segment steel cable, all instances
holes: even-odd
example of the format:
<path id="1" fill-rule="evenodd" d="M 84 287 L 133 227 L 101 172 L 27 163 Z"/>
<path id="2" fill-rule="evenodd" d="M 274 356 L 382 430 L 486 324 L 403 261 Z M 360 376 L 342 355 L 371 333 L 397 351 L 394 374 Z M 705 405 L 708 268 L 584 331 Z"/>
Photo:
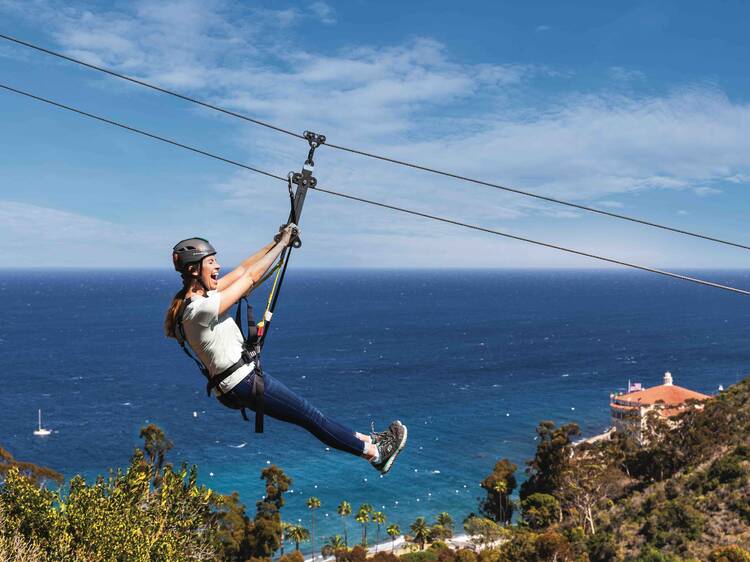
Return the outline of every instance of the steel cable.
<path id="1" fill-rule="evenodd" d="M 316 186 L 310 188 L 331 195 L 404 213 L 450 224 L 478 231 L 516 240 L 573 254 L 633 268 L 703 285 L 726 290 L 750 296 L 750 291 L 740 289 L 684 275 L 640 265 L 548 243 L 535 240 L 447 218 L 408 209 L 322 188 Z"/>
<path id="2" fill-rule="evenodd" d="M 278 126 L 223 108 L 171 90 L 166 89 L 145 81 L 131 77 L 103 67 L 86 62 L 81 60 L 4 34 L 0 34 L 0 38 L 38 51 L 116 77 L 192 103 L 265 127 L 304 140 L 304 136 Z"/>
<path id="3" fill-rule="evenodd" d="M 644 219 L 616 213 L 563 200 L 498 184 L 424 166 L 338 145 L 326 143 L 329 147 L 359 155 L 439 175 L 505 191 L 573 208 L 664 230 L 726 245 L 743 249 L 750 250 L 750 246 L 735 242 L 725 240 L 706 235 L 652 222 Z"/>
<path id="4" fill-rule="evenodd" d="M 230 164 L 276 179 L 286 182 L 286 178 L 246 165 L 224 157 L 213 154 L 191 146 L 127 125 L 112 120 L 45 98 L 2 84 L 0 84 L 0 88 L 55 106 L 123 129 L 160 141 Z"/>
<path id="5" fill-rule="evenodd" d="M 749 291 L 701 279 L 594 254 L 523 237 L 476 225 L 359 197 L 315 186 L 311 189 L 334 196 L 408 214 L 465 228 L 553 249 L 614 264 L 636 269 L 735 293 L 750 296 Z M 184 149 L 231 165 L 276 179 L 286 183 L 287 178 L 196 148 L 174 140 L 127 125 L 39 96 L 0 83 L 0 88 L 80 115 Z"/>
<path id="6" fill-rule="evenodd" d="M 338 150 L 454 179 L 500 190 L 576 209 L 651 227 L 750 251 L 750 246 L 744 244 L 657 223 L 636 217 L 620 214 L 535 193 L 434 168 L 327 142 L 326 146 Z M 261 126 L 304 140 L 304 136 L 287 129 L 197 99 L 117 72 L 40 46 L 8 35 L 0 34 L 0 38 L 38 51 L 154 90 L 246 121 Z"/>

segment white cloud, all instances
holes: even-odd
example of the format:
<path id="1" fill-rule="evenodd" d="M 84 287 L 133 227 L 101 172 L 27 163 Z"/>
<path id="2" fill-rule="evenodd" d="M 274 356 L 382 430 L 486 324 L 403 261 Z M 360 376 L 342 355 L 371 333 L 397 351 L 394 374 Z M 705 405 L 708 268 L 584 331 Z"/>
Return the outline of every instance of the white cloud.
<path id="1" fill-rule="evenodd" d="M 552 29 L 551 26 L 547 25 L 539 25 L 534 29 L 538 32 L 544 32 L 548 31 Z"/>
<path id="2" fill-rule="evenodd" d="M 718 189 L 707 187 L 693 187 L 693 192 L 702 197 L 721 194 L 723 192 Z"/>
<path id="3" fill-rule="evenodd" d="M 79 267 L 96 265 L 113 266 L 139 266 L 160 264 L 164 261 L 162 248 L 168 247 L 169 242 L 158 234 L 147 234 L 142 228 L 136 229 L 96 218 L 64 210 L 0 199 L 0 236 L 4 241 L 4 253 L 10 262 L 2 265 L 17 267 Z"/>
<path id="4" fill-rule="evenodd" d="M 313 12 L 321 22 L 336 17 L 328 3 L 314 2 L 305 11 L 238 8 L 220 1 L 124 4 L 119 11 L 94 12 L 69 6 L 57 10 L 39 1 L 29 13 L 44 24 L 69 53 L 300 131 L 305 128 L 325 133 L 329 140 L 547 195 L 610 208 L 623 207 L 612 196 L 658 189 L 690 196 L 720 195 L 716 186 L 723 182 L 745 183 L 750 175 L 750 135 L 750 106 L 730 100 L 714 85 L 684 85 L 662 95 L 635 95 L 630 89 L 558 94 L 553 101 L 535 91 L 537 77 L 557 73 L 563 82 L 572 76 L 557 69 L 515 64 L 470 64 L 455 60 L 440 41 L 423 37 L 380 47 L 360 45 L 325 54 L 312 49 L 300 51 L 292 27 Z M 392 203 L 501 228 L 536 220 L 546 226 L 584 217 L 579 213 L 494 190 L 371 161 L 321 147 L 317 161 L 321 185 Z M 386 211 L 369 212 L 320 196 L 308 212 L 325 223 L 306 228 L 311 235 L 334 240 L 343 232 L 359 232 L 366 215 L 366 234 L 384 243 L 371 248 L 387 261 L 400 252 L 402 239 L 389 233 L 393 219 Z M 281 173 L 300 167 L 305 146 L 238 122 L 236 141 L 258 167 Z M 214 189 L 224 199 L 223 208 L 285 214 L 283 198 L 269 198 L 264 187 L 268 181 L 246 174 L 229 172 L 214 182 Z M 478 252 L 468 256 L 457 248 L 475 235 L 436 229 L 452 239 L 442 243 L 480 266 L 487 257 Z M 647 80 L 638 70 L 614 67 L 609 76 L 627 82 Z M 405 234 L 418 237 L 431 230 L 407 219 L 395 221 Z"/>
<path id="5" fill-rule="evenodd" d="M 629 82 L 645 80 L 646 76 L 642 71 L 636 69 L 614 66 L 609 69 L 608 73 L 611 79 L 623 82 Z"/>
<path id="6" fill-rule="evenodd" d="M 737 184 L 750 183 L 750 175 L 737 174 L 724 178 L 728 182 Z"/>
<path id="7" fill-rule="evenodd" d="M 325 24 L 332 24 L 336 23 L 336 17 L 334 9 L 327 3 L 322 1 L 316 1 L 310 4 L 309 9 L 318 20 Z"/>

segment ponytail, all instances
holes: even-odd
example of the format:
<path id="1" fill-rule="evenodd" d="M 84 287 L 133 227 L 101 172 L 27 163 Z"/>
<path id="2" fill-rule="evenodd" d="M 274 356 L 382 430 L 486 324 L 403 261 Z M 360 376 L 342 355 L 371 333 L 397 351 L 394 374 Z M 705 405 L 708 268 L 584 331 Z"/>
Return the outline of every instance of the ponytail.
<path id="1" fill-rule="evenodd" d="M 187 286 L 183 286 L 183 288 L 175 294 L 165 316 L 164 325 L 164 329 L 166 337 L 177 339 L 177 335 L 176 331 L 178 316 L 181 310 L 187 291 Z"/>

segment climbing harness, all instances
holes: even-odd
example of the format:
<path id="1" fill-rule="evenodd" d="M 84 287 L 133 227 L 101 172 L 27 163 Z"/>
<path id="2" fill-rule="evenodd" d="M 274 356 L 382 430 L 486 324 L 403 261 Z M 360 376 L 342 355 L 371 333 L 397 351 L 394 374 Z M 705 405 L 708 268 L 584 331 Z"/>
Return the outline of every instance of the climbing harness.
<path id="1" fill-rule="evenodd" d="M 177 339 L 182 349 L 198 366 L 201 372 L 207 380 L 206 391 L 209 397 L 213 389 L 217 389 L 217 397 L 222 404 L 233 409 L 239 409 L 244 420 L 249 421 L 245 407 L 237 406 L 230 397 L 220 392 L 218 385 L 243 366 L 254 363 L 253 395 L 255 399 L 255 433 L 262 433 L 264 429 L 264 402 L 265 382 L 260 357 L 277 303 L 285 275 L 292 249 L 301 247 L 302 243 L 296 228 L 289 246 L 284 249 L 276 264 L 255 286 L 256 288 L 276 273 L 263 316 L 259 324 L 255 324 L 252 306 L 245 295 L 238 301 L 234 319 L 243 337 L 243 348 L 241 358 L 226 370 L 212 377 L 204 364 L 187 348 L 182 316 L 191 299 L 186 299 L 177 316 Z M 289 172 L 287 179 L 290 202 L 290 210 L 288 222 L 281 227 L 280 231 L 290 224 L 299 225 L 307 190 L 316 186 L 318 180 L 313 176 L 314 166 L 314 153 L 317 147 L 325 143 L 326 137 L 306 130 L 303 136 L 308 142 L 310 148 L 301 172 Z M 246 303 L 246 331 L 242 326 L 242 300 Z M 274 239 L 280 241 L 281 232 Z"/>

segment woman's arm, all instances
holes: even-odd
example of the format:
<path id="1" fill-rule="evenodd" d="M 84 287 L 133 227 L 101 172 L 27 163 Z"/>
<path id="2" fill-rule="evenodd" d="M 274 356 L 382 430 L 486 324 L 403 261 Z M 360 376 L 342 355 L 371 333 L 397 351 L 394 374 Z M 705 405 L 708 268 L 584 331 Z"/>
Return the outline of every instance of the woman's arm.
<path id="1" fill-rule="evenodd" d="M 219 289 L 220 300 L 219 307 L 219 314 L 222 314 L 230 308 L 244 295 L 252 288 L 253 284 L 265 274 L 270 268 L 286 246 L 288 246 L 291 240 L 292 230 L 288 227 L 282 231 L 280 241 L 274 244 L 271 249 L 254 263 L 246 268 L 234 282 L 223 290 Z"/>
<path id="2" fill-rule="evenodd" d="M 227 288 L 231 285 L 244 274 L 246 270 L 255 264 L 273 249 L 276 244 L 275 242 L 271 242 L 246 259 L 236 268 L 219 279 L 217 290 L 221 291 Z"/>

